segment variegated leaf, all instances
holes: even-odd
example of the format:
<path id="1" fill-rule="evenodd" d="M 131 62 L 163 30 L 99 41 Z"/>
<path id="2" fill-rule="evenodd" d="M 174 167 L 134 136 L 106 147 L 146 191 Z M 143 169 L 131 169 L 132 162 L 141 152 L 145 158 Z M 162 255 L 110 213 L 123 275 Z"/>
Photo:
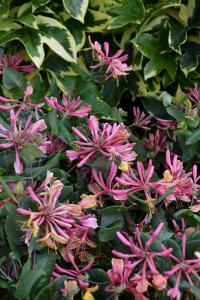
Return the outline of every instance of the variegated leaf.
<path id="1" fill-rule="evenodd" d="M 15 29 L 11 29 L 6 31 L 0 31 L 0 44 L 4 44 L 12 40 L 18 40 L 23 44 L 26 49 L 28 53 L 28 54 L 38 68 L 40 67 L 43 61 L 44 57 L 44 51 L 41 36 L 38 32 L 37 30 L 29 28 L 19 28 Z"/>
<path id="2" fill-rule="evenodd" d="M 18 24 L 14 22 L 4 22 L 0 28 L 0 44 L 4 44 L 9 41 L 14 40 L 19 40 L 23 44 L 27 51 L 30 57 L 38 68 L 40 67 L 44 59 L 44 54 L 43 43 L 47 44 L 51 49 L 64 59 L 70 62 L 76 62 L 76 45 L 73 37 L 66 27 L 57 21 L 51 18 L 41 16 L 37 16 L 37 22 L 39 26 L 39 30 L 27 27 L 23 28 Z"/>
<path id="3" fill-rule="evenodd" d="M 36 16 L 39 28 L 40 33 L 42 38 L 42 43 L 44 43 L 48 45 L 52 50 L 64 59 L 70 62 L 75 62 L 76 60 L 76 46 L 75 41 L 73 37 L 67 28 L 61 24 L 61 23 L 54 19 L 42 16 Z"/>
<path id="4" fill-rule="evenodd" d="M 32 0 L 32 7 L 33 11 L 34 11 L 41 6 L 45 5 L 51 1 L 52 0 Z"/>
<path id="5" fill-rule="evenodd" d="M 86 29 L 87 31 L 92 32 L 100 32 L 103 30 L 107 29 L 108 25 L 112 18 L 111 16 L 105 13 L 103 13 L 90 9 L 88 9 L 86 16 L 86 22 L 85 20 Z"/>
<path id="6" fill-rule="evenodd" d="M 84 23 L 84 20 L 88 5 L 88 0 L 63 0 L 63 4 L 68 13 L 74 18 L 78 20 L 83 23 Z"/>

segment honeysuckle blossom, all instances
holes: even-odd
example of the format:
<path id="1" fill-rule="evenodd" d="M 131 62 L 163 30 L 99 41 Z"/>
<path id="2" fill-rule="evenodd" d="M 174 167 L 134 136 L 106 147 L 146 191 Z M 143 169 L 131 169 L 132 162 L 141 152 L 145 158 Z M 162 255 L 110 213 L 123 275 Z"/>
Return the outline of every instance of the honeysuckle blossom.
<path id="1" fill-rule="evenodd" d="M 37 110 L 41 108 L 44 105 L 42 104 L 35 104 L 31 103 L 30 97 L 33 91 L 32 86 L 27 86 L 26 90 L 25 88 L 24 96 L 22 101 L 18 100 L 11 99 L 0 96 L 0 102 L 4 103 L 6 105 L 0 105 L 0 110 L 6 110 L 10 111 L 12 109 L 18 108 L 18 110 L 16 116 L 18 116 L 22 110 L 23 113 L 26 109 L 33 109 Z"/>
<path id="2" fill-rule="evenodd" d="M 194 88 L 189 88 L 188 90 L 188 94 L 187 94 L 189 99 L 193 102 L 195 103 L 193 104 L 198 104 L 200 101 L 200 88 L 196 87 Z"/>
<path id="3" fill-rule="evenodd" d="M 7 68 L 19 71 L 26 73 L 33 72 L 36 68 L 34 64 L 25 65 L 21 65 L 24 59 L 24 56 L 21 54 L 12 55 L 8 54 L 9 55 L 3 55 L 0 59 L 0 75 L 3 74 L 3 68 Z"/>
<path id="4" fill-rule="evenodd" d="M 61 139 L 56 137 L 52 134 L 51 134 L 49 135 L 48 136 L 48 141 L 50 142 L 46 147 L 46 152 L 48 155 L 52 155 L 58 153 L 58 152 L 62 152 L 66 151 L 67 146 L 66 145 Z"/>
<path id="5" fill-rule="evenodd" d="M 177 159 L 177 155 L 174 155 L 173 159 L 171 160 L 170 150 L 166 150 L 166 162 L 168 169 L 164 171 L 163 175 L 163 179 L 159 180 L 153 184 L 152 184 L 156 191 L 161 195 L 165 194 L 171 187 L 173 190 L 171 194 L 167 196 L 166 201 L 165 201 L 167 205 L 173 201 L 177 199 L 179 199 L 184 202 L 190 202 L 193 194 L 193 184 L 191 176 L 192 172 L 186 173 L 183 168 L 182 162 L 181 161 Z"/>
<path id="6" fill-rule="evenodd" d="M 142 162 L 137 161 L 136 165 L 137 171 L 137 176 L 136 173 L 132 168 L 129 168 L 129 172 L 127 173 L 122 173 L 121 179 L 120 177 L 116 177 L 116 181 L 121 185 L 124 186 L 129 187 L 127 191 L 128 193 L 132 192 L 136 193 L 134 192 L 144 191 L 145 194 L 147 199 L 151 196 L 150 195 L 149 189 L 151 188 L 151 184 L 150 181 L 153 175 L 154 171 L 154 167 L 151 160 L 149 160 L 148 165 L 146 171 Z"/>
<path id="7" fill-rule="evenodd" d="M 90 105 L 85 106 L 81 106 L 82 101 L 79 96 L 76 98 L 72 100 L 71 101 L 71 97 L 68 95 L 64 95 L 63 93 L 62 98 L 62 105 L 58 103 L 57 98 L 53 97 L 48 98 L 46 95 L 44 98 L 45 102 L 51 107 L 56 110 L 63 114 L 64 116 L 68 117 L 72 117 L 83 118 L 87 116 L 91 112 L 92 108 L 92 106 Z"/>
<path id="8" fill-rule="evenodd" d="M 55 264 L 55 266 L 54 271 L 52 275 L 56 278 L 60 277 L 62 275 L 67 275 L 69 280 L 73 280 L 77 281 L 79 287 L 84 288 L 82 289 L 87 289 L 89 285 L 89 277 L 87 273 L 88 270 L 90 270 L 94 263 L 94 260 L 91 260 L 86 266 L 81 269 L 76 264 L 74 256 L 70 253 L 67 255 L 66 262 L 69 261 L 73 267 L 74 269 L 65 268 L 61 267 L 57 264 Z"/>
<path id="9" fill-rule="evenodd" d="M 99 63 L 93 66 L 90 67 L 94 69 L 95 69 L 99 67 L 104 66 L 106 67 L 106 74 L 105 79 L 107 80 L 112 77 L 118 80 L 119 75 L 120 76 L 127 76 L 132 69 L 132 66 L 128 66 L 127 63 L 123 63 L 128 59 L 128 54 L 122 55 L 124 50 L 118 50 L 113 56 L 109 56 L 110 47 L 108 42 L 104 42 L 103 51 L 100 44 L 96 41 L 93 43 L 95 44 L 91 43 L 93 49 L 97 55 Z"/>
<path id="10" fill-rule="evenodd" d="M 136 289 L 139 294 L 142 294 L 146 292 L 150 283 L 147 275 L 150 271 L 152 281 L 154 281 L 159 289 L 164 289 L 167 282 L 164 277 L 157 269 L 154 261 L 158 257 L 168 257 L 173 252 L 172 248 L 166 249 L 164 245 L 161 244 L 161 250 L 158 252 L 151 251 L 151 247 L 164 227 L 164 223 L 161 223 L 151 235 L 148 241 L 145 242 L 145 245 L 143 245 L 141 240 L 139 228 L 136 228 L 135 235 L 137 240 L 136 244 L 131 237 L 127 233 L 123 234 L 117 231 L 117 236 L 122 243 L 130 249 L 130 254 L 122 253 L 118 251 L 114 250 L 111 252 L 115 255 L 120 258 L 126 259 L 131 258 L 135 258 L 131 266 L 133 270 L 136 266 L 140 268 L 138 272 L 132 279 L 133 283 L 136 282 Z"/>
<path id="11" fill-rule="evenodd" d="M 144 138 L 144 147 L 149 151 L 155 156 L 158 152 L 163 151 L 166 149 L 166 144 L 167 136 L 162 132 L 158 129 L 157 129 L 155 133 L 156 134 L 150 133 L 148 137 L 149 138 Z"/>
<path id="12" fill-rule="evenodd" d="M 100 199 L 101 201 L 102 195 L 112 195 L 112 197 L 116 200 L 126 200 L 127 198 L 126 191 L 122 190 L 119 189 L 119 185 L 115 182 L 113 182 L 115 177 L 117 173 L 117 168 L 116 164 L 112 161 L 109 171 L 108 175 L 107 180 L 105 180 L 102 171 L 97 171 L 94 167 L 92 170 L 92 179 L 89 185 L 90 190 L 94 193 L 95 197 Z"/>
<path id="13" fill-rule="evenodd" d="M 32 235 L 36 237 L 40 234 L 41 238 L 37 241 L 45 244 L 50 248 L 55 250 L 57 247 L 56 243 L 66 245 L 68 242 L 71 246 L 76 241 L 75 249 L 84 244 L 95 246 L 90 241 L 88 236 L 92 229 L 97 228 L 97 221 L 95 216 L 90 214 L 84 214 L 82 210 L 81 201 L 80 204 L 61 204 L 57 201 L 60 195 L 63 187 L 61 181 L 56 179 L 51 172 L 47 172 L 47 177 L 35 193 L 30 185 L 28 191 L 33 201 L 34 201 L 39 205 L 37 211 L 32 211 L 21 208 L 16 209 L 20 214 L 30 216 L 28 221 L 24 223 L 24 229 L 27 231 L 26 238 L 27 245 Z"/>
<path id="14" fill-rule="evenodd" d="M 133 122 L 132 126 L 144 129 L 145 130 L 150 130 L 150 127 L 149 129 L 148 125 L 151 121 L 151 117 L 150 115 L 146 116 L 146 115 L 143 111 L 141 112 L 139 107 L 133 107 L 133 108 L 134 124 Z"/>
<path id="15" fill-rule="evenodd" d="M 118 300 L 119 299 L 119 295 L 123 293 L 127 288 L 127 285 L 129 277 L 132 271 L 132 269 L 127 267 L 129 266 L 128 265 L 132 263 L 130 262 L 126 262 L 125 264 L 123 259 L 119 259 L 113 258 L 111 262 L 112 264 L 112 269 L 108 270 L 107 273 L 109 279 L 111 283 L 110 284 L 106 286 L 105 291 L 115 293 L 114 300 Z"/>
<path id="16" fill-rule="evenodd" d="M 9 129 L 7 129 L 0 123 L 0 141 L 4 141 L 0 145 L 0 149 L 15 148 L 16 158 L 14 165 L 15 171 L 17 174 L 21 174 L 23 171 L 23 165 L 20 159 L 20 155 L 19 151 L 27 144 L 33 144 L 44 153 L 46 152 L 46 147 L 49 143 L 43 133 L 43 132 L 47 127 L 44 120 L 40 120 L 33 124 L 32 123 L 32 119 L 33 119 L 32 115 L 29 116 L 23 127 L 22 121 L 20 121 L 16 115 L 12 109 L 10 112 L 10 120 L 11 124 Z"/>
<path id="17" fill-rule="evenodd" d="M 57 247 L 55 242 L 63 244 L 66 244 L 70 236 L 67 233 L 67 229 L 72 227 L 74 220 L 73 216 L 69 214 L 68 205 L 66 204 L 59 204 L 58 201 L 63 185 L 60 181 L 52 178 L 52 174 L 47 173 L 46 184 L 41 186 L 43 186 L 45 190 L 38 195 L 34 192 L 31 186 L 28 187 L 28 191 L 33 201 L 39 205 L 37 211 L 32 211 L 22 208 L 17 208 L 18 213 L 23 214 L 21 215 L 29 216 L 29 221 L 25 222 L 24 227 L 27 231 L 26 238 L 26 242 L 27 244 L 32 235 L 37 237 L 42 225 L 44 232 L 42 238 L 39 239 L 39 241 L 44 243 L 52 249 L 56 249 Z"/>
<path id="18" fill-rule="evenodd" d="M 176 120 L 170 120 L 156 117 L 156 119 L 158 123 L 159 127 L 161 127 L 162 130 L 176 130 L 177 126 L 178 125 Z"/>
<path id="19" fill-rule="evenodd" d="M 176 280 L 175 284 L 173 288 L 169 289 L 167 294 L 168 296 L 177 300 L 181 299 L 181 297 L 180 288 L 179 288 L 182 277 L 186 280 L 187 280 L 191 287 L 192 285 L 193 287 L 193 283 L 192 279 L 195 278 L 198 282 L 200 281 L 200 277 L 198 273 L 200 269 L 200 259 L 197 255 L 197 258 L 191 259 L 186 259 L 186 236 L 187 235 L 183 234 L 182 239 L 182 259 L 177 258 L 174 254 L 170 254 L 170 256 L 174 261 L 177 264 L 173 266 L 171 270 L 165 272 L 165 277 L 170 278 L 175 274 L 177 274 Z"/>
<path id="20" fill-rule="evenodd" d="M 93 159 L 98 154 L 106 157 L 110 160 L 115 160 L 113 159 L 118 158 L 124 161 L 132 161 L 135 159 L 136 155 L 133 149 L 135 143 L 128 143 L 128 139 L 130 135 L 122 123 L 118 125 L 115 122 L 112 126 L 108 123 L 104 123 L 100 129 L 99 127 L 98 120 L 95 116 L 91 116 L 87 123 L 90 132 L 89 133 L 90 137 L 84 136 L 76 127 L 72 127 L 73 132 L 79 137 L 81 141 L 74 141 L 74 143 L 77 147 L 77 150 L 68 150 L 67 155 L 71 162 L 72 161 L 78 159 L 81 161 L 77 164 L 78 169 L 81 167 L 92 158 Z"/>

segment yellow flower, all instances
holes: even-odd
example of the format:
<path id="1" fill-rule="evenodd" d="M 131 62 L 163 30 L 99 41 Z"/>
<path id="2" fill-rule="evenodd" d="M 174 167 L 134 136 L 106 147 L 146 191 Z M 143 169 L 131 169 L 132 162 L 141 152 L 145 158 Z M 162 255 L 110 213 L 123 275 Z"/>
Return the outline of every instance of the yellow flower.
<path id="1" fill-rule="evenodd" d="M 153 214 L 155 213 L 155 199 L 150 198 L 146 200 L 146 203 L 148 207 L 150 213 Z"/>
<path id="2" fill-rule="evenodd" d="M 121 161 L 120 166 L 119 164 L 118 169 L 124 172 L 128 172 L 129 166 L 129 162 L 125 161 Z"/>
<path id="3" fill-rule="evenodd" d="M 95 299 L 92 294 L 93 293 L 98 290 L 98 285 L 95 286 L 87 289 L 86 293 L 84 294 L 82 299 L 85 300 L 95 300 Z"/>

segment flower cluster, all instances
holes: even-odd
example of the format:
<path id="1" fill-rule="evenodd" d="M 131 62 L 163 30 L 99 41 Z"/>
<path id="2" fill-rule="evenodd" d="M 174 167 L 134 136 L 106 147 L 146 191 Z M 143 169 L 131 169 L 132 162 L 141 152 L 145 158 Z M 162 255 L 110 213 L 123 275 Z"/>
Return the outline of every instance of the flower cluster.
<path id="1" fill-rule="evenodd" d="M 97 64 L 89 67 L 83 61 L 85 52 L 78 57 L 81 62 L 81 77 L 74 63 L 66 65 L 73 78 L 68 81 L 66 69 L 54 76 L 52 69 L 47 80 L 53 79 L 51 85 L 46 88 L 44 69 L 28 74 L 36 69 L 33 64 L 23 64 L 23 55 L 5 55 L 0 58 L 0 72 L 3 84 L 1 88 L 0 105 L 0 214 L 1 227 L 0 234 L 2 252 L 0 266 L 0 282 L 2 287 L 9 287 L 18 299 L 41 299 L 52 293 L 52 298 L 67 300 L 133 299 L 137 300 L 164 299 L 192 299 L 199 295 L 200 283 L 200 252 L 199 248 L 200 230 L 200 177 L 199 173 L 200 91 L 198 87 L 185 89 L 186 93 L 182 96 L 179 90 L 175 91 L 172 96 L 165 92 L 158 92 L 155 82 L 148 80 L 145 94 L 140 92 L 144 84 L 137 75 L 129 76 L 127 81 L 122 76 L 127 76 L 133 67 L 127 64 L 128 56 L 120 49 L 112 56 L 111 44 L 105 42 L 102 47 L 98 41 L 91 44 L 93 53 L 98 60 Z M 27 87 L 22 92 L 12 88 L 7 91 L 4 85 L 7 73 L 17 74 L 27 82 Z M 104 86 L 90 68 L 104 72 Z M 95 87 L 97 102 L 87 94 Z M 119 44 L 123 45 L 129 33 L 128 27 Z M 126 89 L 127 82 L 129 86 L 134 76 L 136 88 Z M 114 97 L 118 94 L 118 103 L 121 108 L 114 107 Z M 164 72 L 162 85 L 166 85 L 169 79 Z M 31 87 L 42 82 L 38 91 Z M 122 80 L 113 94 L 113 91 L 120 78 Z M 73 97 L 62 92 L 72 91 Z M 104 99 L 108 94 L 112 94 L 109 99 Z M 50 54 L 47 64 L 52 60 Z M 103 111 L 107 106 L 109 113 Z M 23 291 L 26 284 L 28 292 Z M 50 92 L 57 97 L 50 97 Z M 57 81 L 59 88 L 54 85 Z M 109 91 L 109 84 L 113 87 Z"/>
<path id="2" fill-rule="evenodd" d="M 56 243 L 66 245 L 64 244 L 70 243 L 70 239 L 74 240 L 74 236 L 80 233 L 81 229 L 84 233 L 84 239 L 79 241 L 80 245 L 84 244 L 90 229 L 95 229 L 97 225 L 95 216 L 88 214 L 84 214 L 83 209 L 87 208 L 87 204 L 82 206 L 81 202 L 77 204 L 59 204 L 58 200 L 63 187 L 61 181 L 56 179 L 51 172 L 48 172 L 45 180 L 35 193 L 30 185 L 27 189 L 33 201 L 37 203 L 38 207 L 38 211 L 33 211 L 22 208 L 17 208 L 17 212 L 30 218 L 24 223 L 23 228 L 27 231 L 25 241 L 28 245 L 32 235 L 36 237 L 40 235 L 38 242 L 45 244 L 52 249 L 57 249 Z"/>

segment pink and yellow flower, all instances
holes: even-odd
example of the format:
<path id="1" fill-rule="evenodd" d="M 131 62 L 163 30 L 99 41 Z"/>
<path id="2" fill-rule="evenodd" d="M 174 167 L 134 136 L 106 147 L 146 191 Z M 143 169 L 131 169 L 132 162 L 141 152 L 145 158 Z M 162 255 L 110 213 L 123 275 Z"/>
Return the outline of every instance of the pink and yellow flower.
<path id="1" fill-rule="evenodd" d="M 79 96 L 76 98 L 72 100 L 71 101 L 71 97 L 68 95 L 64 95 L 63 93 L 62 98 L 62 105 L 58 103 L 57 98 L 53 97 L 48 98 L 46 95 L 44 98 L 45 102 L 51 107 L 64 115 L 64 116 L 68 117 L 72 117 L 83 118 L 88 116 L 92 109 L 92 106 L 90 105 L 85 106 L 81 106 L 82 101 Z"/>
<path id="2" fill-rule="evenodd" d="M 91 116 L 87 123 L 88 124 L 89 132 L 90 137 L 88 138 L 81 133 L 76 127 L 72 127 L 73 132 L 79 137 L 81 141 L 74 141 L 74 143 L 77 147 L 77 150 L 68 150 L 67 155 L 71 162 L 72 161 L 78 159 L 81 161 L 77 164 L 78 169 L 83 166 L 83 165 L 98 154 L 104 156 L 110 160 L 115 160 L 113 159 L 118 158 L 124 161 L 132 161 L 135 159 L 136 155 L 133 149 L 135 143 L 127 143 L 130 134 L 125 128 L 123 124 L 117 125 L 115 122 L 112 126 L 108 123 L 104 123 L 101 130 L 99 127 L 98 120 L 95 116 Z"/>
<path id="3" fill-rule="evenodd" d="M 25 145 L 29 144 L 33 144 L 44 153 L 46 152 L 46 147 L 49 143 L 46 138 L 43 132 L 47 127 L 44 120 L 40 120 L 33 124 L 32 123 L 32 115 L 29 116 L 23 128 L 22 122 L 18 119 L 18 115 L 12 110 L 10 112 L 10 120 L 11 124 L 9 129 L 7 129 L 0 123 L 0 131 L 3 133 L 0 133 L 0 139 L 6 141 L 0 144 L 0 149 L 15 148 L 16 158 L 14 165 L 15 172 L 20 175 L 23 171 L 23 165 L 21 161 L 19 152 Z"/>
<path id="4" fill-rule="evenodd" d="M 106 74 L 105 79 L 107 80 L 112 77 L 118 80 L 119 75 L 120 76 L 127 76 L 132 69 L 132 66 L 129 66 L 125 63 L 124 62 L 128 59 L 128 55 L 127 54 L 123 55 L 123 50 L 118 50 L 113 56 L 109 56 L 110 47 L 108 42 L 104 42 L 104 50 L 102 50 L 101 46 L 96 40 L 95 42 L 91 44 L 93 49 L 97 55 L 99 63 L 93 66 L 90 67 L 94 69 L 95 69 L 101 66 L 105 66 L 106 68 Z"/>

